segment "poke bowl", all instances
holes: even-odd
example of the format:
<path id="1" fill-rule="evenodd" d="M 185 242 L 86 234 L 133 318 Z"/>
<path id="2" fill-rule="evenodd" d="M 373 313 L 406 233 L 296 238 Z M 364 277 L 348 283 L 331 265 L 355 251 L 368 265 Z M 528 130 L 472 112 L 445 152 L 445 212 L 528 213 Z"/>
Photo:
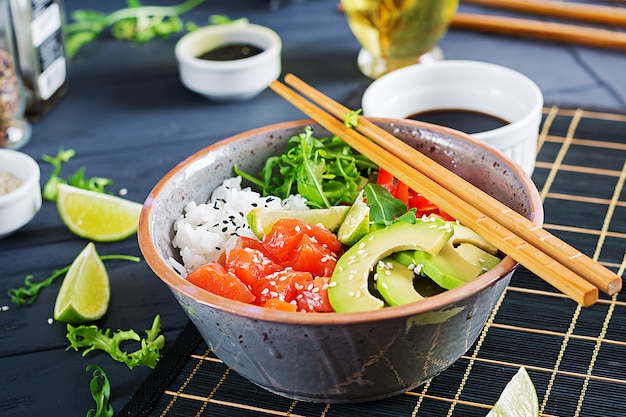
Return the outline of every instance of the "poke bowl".
<path id="1" fill-rule="evenodd" d="M 312 402 L 340 403 L 373 401 L 397 395 L 417 387 L 445 370 L 470 349 L 505 289 L 517 265 L 513 259 L 502 254 L 500 262 L 487 271 L 459 286 L 413 302 L 370 310 L 341 312 L 316 312 L 284 311 L 224 297 L 203 289 L 190 281 L 191 274 L 180 268 L 194 256 L 180 248 L 180 221 L 198 206 L 211 201 L 213 191 L 222 186 L 225 180 L 234 176 L 233 166 L 241 172 L 259 174 L 268 158 L 285 152 L 288 141 L 309 129 L 313 136 L 319 138 L 333 136 L 310 119 L 271 125 L 242 133 L 205 148 L 178 164 L 159 181 L 146 199 L 139 221 L 138 238 L 140 247 L 148 265 L 169 288 L 212 351 L 230 368 L 258 386 L 285 397 Z M 446 128 L 410 120 L 370 118 L 374 122 L 539 225 L 543 222 L 543 210 L 537 189 L 524 171 L 497 150 L 462 133 Z M 242 187 L 251 187 L 244 179 Z"/>

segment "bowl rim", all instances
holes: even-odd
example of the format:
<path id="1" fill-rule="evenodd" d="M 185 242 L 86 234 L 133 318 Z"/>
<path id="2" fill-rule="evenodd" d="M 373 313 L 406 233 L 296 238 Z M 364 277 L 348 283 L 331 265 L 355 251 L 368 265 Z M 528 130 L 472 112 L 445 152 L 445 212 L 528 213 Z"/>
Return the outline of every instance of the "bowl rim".
<path id="1" fill-rule="evenodd" d="M 13 190 L 3 195 L 0 195 L 0 207 L 5 207 L 19 200 L 32 189 L 38 187 L 40 178 L 40 169 L 38 164 L 31 156 L 19 151 L 8 149 L 0 149 L 0 159 L 4 154 L 12 159 L 19 158 L 21 163 L 26 165 L 28 170 L 27 179 L 20 178 L 21 184 Z M 15 173 L 3 168 L 0 171 L 5 171 L 15 175 Z"/>
<path id="2" fill-rule="evenodd" d="M 260 64 L 270 58 L 279 54 L 282 48 L 282 41 L 278 34 L 273 30 L 268 27 L 251 23 L 243 22 L 236 22 L 222 25 L 214 25 L 203 27 L 185 35 L 178 40 L 175 46 L 175 55 L 179 62 L 201 69 L 210 70 L 224 70 L 245 67 L 252 67 L 256 64 Z M 248 33 L 264 37 L 269 43 L 269 47 L 264 48 L 260 53 L 249 57 L 233 60 L 219 61 L 200 59 L 192 54 L 187 53 L 186 46 L 204 38 L 210 38 L 220 34 L 228 35 L 234 33 Z"/>
<path id="3" fill-rule="evenodd" d="M 434 69 L 437 73 L 442 70 L 453 71 L 471 70 L 476 71 L 494 71 L 516 80 L 530 92 L 533 98 L 533 102 L 524 116 L 503 126 L 493 129 L 481 131 L 472 135 L 487 140 L 496 135 L 501 136 L 526 126 L 539 116 L 544 102 L 542 91 L 531 78 L 514 69 L 498 64 L 484 61 L 472 60 L 445 60 L 431 63 L 410 65 L 384 75 L 372 82 L 364 91 L 362 101 L 365 113 L 366 101 L 376 102 L 372 97 L 377 90 L 383 91 L 388 90 L 389 86 L 394 80 L 409 77 L 421 76 L 425 72 L 430 72 Z M 365 114 L 367 116 L 377 116 Z"/>
<path id="4" fill-rule="evenodd" d="M 216 295 L 190 284 L 162 260 L 151 238 L 152 234 L 151 218 L 158 194 L 167 183 L 189 165 L 212 151 L 252 135 L 280 129 L 288 129 L 317 123 L 309 118 L 278 123 L 249 130 L 224 139 L 198 151 L 179 163 L 160 179 L 146 199 L 139 218 L 138 235 L 139 246 L 148 265 L 158 277 L 173 290 L 182 293 L 196 302 L 224 312 L 256 320 L 288 324 L 322 326 L 359 323 L 388 320 L 414 316 L 427 312 L 444 311 L 446 307 L 483 290 L 503 278 L 517 267 L 517 262 L 507 255 L 497 266 L 464 285 L 414 303 L 372 311 L 341 313 L 299 313 L 279 311 L 232 300 Z M 530 210 L 533 215 L 530 220 L 540 226 L 543 221 L 543 209 L 540 196 L 533 182 L 521 167 L 495 148 L 464 133 L 444 127 L 416 121 L 385 118 L 367 118 L 374 122 L 392 123 L 397 122 L 453 135 L 489 151 L 508 164 L 508 168 L 521 179 L 523 187 L 529 191 Z"/>

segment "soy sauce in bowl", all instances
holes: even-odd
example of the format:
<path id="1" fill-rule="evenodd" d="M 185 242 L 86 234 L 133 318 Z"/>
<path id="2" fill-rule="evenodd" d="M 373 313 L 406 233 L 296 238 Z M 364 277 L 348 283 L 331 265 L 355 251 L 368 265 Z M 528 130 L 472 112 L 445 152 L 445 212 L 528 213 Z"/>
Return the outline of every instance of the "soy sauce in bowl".
<path id="1" fill-rule="evenodd" d="M 470 134 L 488 131 L 502 127 L 509 124 L 509 122 L 499 117 L 478 111 L 463 109 L 435 109 L 418 112 L 410 115 L 406 118 L 434 124 L 451 128 Z"/>
<path id="2" fill-rule="evenodd" d="M 236 44 L 229 44 L 218 47 L 205 52 L 199 55 L 197 58 L 212 61 L 225 61 L 243 59 L 260 54 L 264 50 L 257 46 L 245 43 L 238 43 Z"/>

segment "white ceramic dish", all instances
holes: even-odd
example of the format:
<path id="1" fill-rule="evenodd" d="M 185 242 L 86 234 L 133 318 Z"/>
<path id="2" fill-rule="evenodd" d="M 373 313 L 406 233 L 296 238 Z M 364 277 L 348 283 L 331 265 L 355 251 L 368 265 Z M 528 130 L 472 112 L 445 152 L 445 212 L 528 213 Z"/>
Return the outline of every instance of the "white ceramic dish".
<path id="1" fill-rule="evenodd" d="M 400 118 L 405 118 L 415 113 L 437 109 L 460 109 L 476 111 L 496 116 L 510 123 L 502 127 L 473 134 L 471 135 L 498 149 L 520 165 L 529 175 L 533 172 L 536 155 L 536 148 L 543 107 L 543 96 L 538 86 L 529 78 L 518 72 L 500 65 L 475 61 L 450 60 L 438 62 L 414 65 L 396 70 L 376 80 L 368 87 L 363 96 L 362 103 L 363 112 L 366 116 Z"/>
<path id="2" fill-rule="evenodd" d="M 251 99 L 267 88 L 272 81 L 279 77 L 281 70 L 281 57 L 282 43 L 280 37 L 272 30 L 266 27 L 247 23 L 236 22 L 231 24 L 209 26 L 198 29 L 183 36 L 178 42 L 175 49 L 175 54 L 178 61 L 181 82 L 189 89 L 209 99 L 217 101 L 230 101 Z M 224 61 L 202 59 L 197 56 L 217 47 L 236 43 L 243 43 L 253 45 L 263 50 L 260 54 L 244 58 Z"/>
<path id="3" fill-rule="evenodd" d="M 29 222 L 37 213 L 41 207 L 42 201 L 40 186 L 40 170 L 36 161 L 29 156 L 21 152 L 5 149 L 0 149 L 0 172 L 7 172 L 18 178 L 22 182 L 17 188 L 4 195 L 0 195 L 0 239 L 14 232 Z"/>

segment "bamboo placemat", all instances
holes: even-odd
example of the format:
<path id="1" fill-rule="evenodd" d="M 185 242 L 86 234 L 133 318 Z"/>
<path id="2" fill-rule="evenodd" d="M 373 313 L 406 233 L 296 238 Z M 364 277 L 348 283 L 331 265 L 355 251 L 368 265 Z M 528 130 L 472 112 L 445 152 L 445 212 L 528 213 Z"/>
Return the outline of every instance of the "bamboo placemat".
<path id="1" fill-rule="evenodd" d="M 191 324 L 187 326 L 143 385 L 119 414 L 126 416 L 158 416 L 167 417 L 190 416 L 288 416 L 295 417 L 392 416 L 396 417 L 433 416 L 485 416 L 507 383 L 521 365 L 525 366 L 536 387 L 542 417 L 585 416 L 626 416 L 626 295 L 605 296 L 593 307 L 581 308 L 523 268 L 518 268 L 474 346 L 450 368 L 415 390 L 387 400 L 356 405 L 334 405 L 310 403 L 286 399 L 259 388 L 227 368 L 207 347 Z M 545 209 L 545 228 L 622 276 L 626 265 L 626 115 L 553 107 L 545 107 L 536 166 L 533 178 L 541 194 Z"/>

